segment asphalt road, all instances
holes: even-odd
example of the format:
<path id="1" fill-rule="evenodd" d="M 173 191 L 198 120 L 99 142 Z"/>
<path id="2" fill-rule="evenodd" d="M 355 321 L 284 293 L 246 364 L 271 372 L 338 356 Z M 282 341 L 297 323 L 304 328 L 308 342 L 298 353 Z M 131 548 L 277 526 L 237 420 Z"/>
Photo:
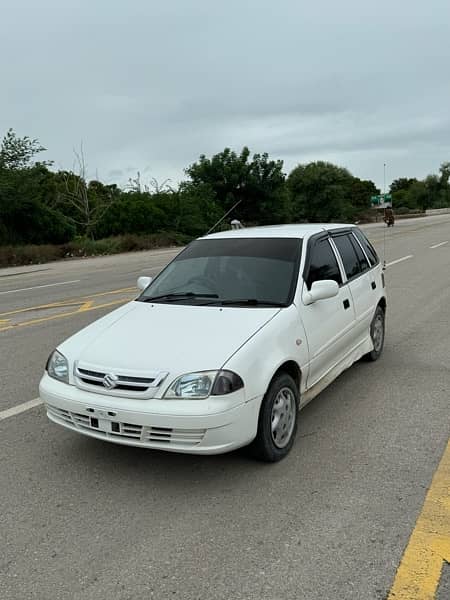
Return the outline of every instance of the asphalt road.
<path id="1" fill-rule="evenodd" d="M 216 457 L 194 457 L 112 445 L 80 436 L 47 422 L 42 405 L 1 420 L 2 412 L 35 398 L 45 359 L 58 342 L 133 296 L 138 275 L 157 273 L 176 251 L 142 253 L 0 270 L 0 596 L 2 600 L 52 599 L 65 600 L 158 598 L 260 600 L 385 600 L 449 438 L 450 215 L 396 223 L 389 231 L 380 224 L 365 229 L 381 255 L 386 247 L 388 298 L 387 340 L 382 358 L 375 364 L 359 363 L 346 372 L 301 412 L 298 439 L 289 457 L 274 466 L 254 462 L 241 451 Z M 438 600 L 448 600 L 448 567 L 441 582 Z"/>

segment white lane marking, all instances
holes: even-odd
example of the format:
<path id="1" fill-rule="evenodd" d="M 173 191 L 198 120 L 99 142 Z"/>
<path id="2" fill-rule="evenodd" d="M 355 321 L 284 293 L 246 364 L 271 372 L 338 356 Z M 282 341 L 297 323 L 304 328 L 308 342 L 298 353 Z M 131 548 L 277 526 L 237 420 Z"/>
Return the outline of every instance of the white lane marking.
<path id="1" fill-rule="evenodd" d="M 61 282 L 57 283 L 49 284 L 42 285 L 19 289 L 17 289 L 5 291 L 0 292 L 0 295 L 20 292 L 32 290 L 36 289 L 52 287 L 71 284 L 80 282 L 82 280 L 73 280 L 71 281 Z"/>
<path id="2" fill-rule="evenodd" d="M 0 421 L 1 421 L 26 411 L 42 404 L 42 400 L 40 398 L 36 398 L 29 401 L 15 406 L 6 410 L 0 412 Z"/>
<path id="3" fill-rule="evenodd" d="M 429 247 L 432 249 L 434 249 L 449 243 L 448 241 L 444 241 L 444 242 L 439 243 Z"/>
<path id="4" fill-rule="evenodd" d="M 386 267 L 388 267 L 396 264 L 402 262 L 411 258 L 413 258 L 413 255 L 408 255 L 406 256 L 405 256 L 396 260 L 387 263 Z"/>

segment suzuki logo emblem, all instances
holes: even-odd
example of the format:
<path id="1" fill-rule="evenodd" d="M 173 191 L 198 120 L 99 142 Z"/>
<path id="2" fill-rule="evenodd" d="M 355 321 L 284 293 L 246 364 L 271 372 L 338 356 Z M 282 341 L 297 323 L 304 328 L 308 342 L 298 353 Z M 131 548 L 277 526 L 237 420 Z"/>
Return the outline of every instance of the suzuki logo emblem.
<path id="1" fill-rule="evenodd" d="M 118 382 L 119 378 L 115 375 L 111 373 L 110 374 L 106 374 L 103 379 L 103 386 L 109 390 L 114 389 L 116 386 Z"/>

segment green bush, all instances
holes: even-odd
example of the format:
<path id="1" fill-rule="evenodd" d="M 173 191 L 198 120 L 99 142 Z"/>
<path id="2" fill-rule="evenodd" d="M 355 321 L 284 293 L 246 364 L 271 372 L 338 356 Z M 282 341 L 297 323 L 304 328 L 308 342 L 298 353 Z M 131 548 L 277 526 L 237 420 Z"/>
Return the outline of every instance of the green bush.
<path id="1" fill-rule="evenodd" d="M 117 237 L 115 238 L 107 238 L 98 240 L 94 240 L 87 238 L 83 238 L 75 240 L 64 245 L 64 255 L 67 257 L 79 257 L 94 256 L 110 254 L 114 254 L 120 252 L 119 238 Z"/>

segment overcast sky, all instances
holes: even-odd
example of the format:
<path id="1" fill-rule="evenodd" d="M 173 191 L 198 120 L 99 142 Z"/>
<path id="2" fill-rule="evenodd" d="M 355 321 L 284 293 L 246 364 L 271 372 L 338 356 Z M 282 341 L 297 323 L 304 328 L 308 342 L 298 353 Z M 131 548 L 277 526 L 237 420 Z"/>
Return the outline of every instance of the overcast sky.
<path id="1" fill-rule="evenodd" d="M 184 168 L 204 153 L 209 156 L 228 146 L 238 151 L 247 144 L 252 152 L 268 152 L 271 157 L 284 159 L 286 173 L 301 161 L 328 160 L 347 167 L 354 174 L 383 186 L 383 162 L 387 163 L 387 181 L 403 176 L 422 177 L 438 170 L 440 163 L 450 158 L 450 0 L 313 0 L 159 0 L 0 0 L 0 136 L 11 126 L 20 135 L 36 136 L 47 149 L 46 158 L 55 160 L 55 167 L 72 168 L 74 147 L 83 142 L 90 175 L 122 183 L 139 169 L 145 178 L 181 180 Z"/>

